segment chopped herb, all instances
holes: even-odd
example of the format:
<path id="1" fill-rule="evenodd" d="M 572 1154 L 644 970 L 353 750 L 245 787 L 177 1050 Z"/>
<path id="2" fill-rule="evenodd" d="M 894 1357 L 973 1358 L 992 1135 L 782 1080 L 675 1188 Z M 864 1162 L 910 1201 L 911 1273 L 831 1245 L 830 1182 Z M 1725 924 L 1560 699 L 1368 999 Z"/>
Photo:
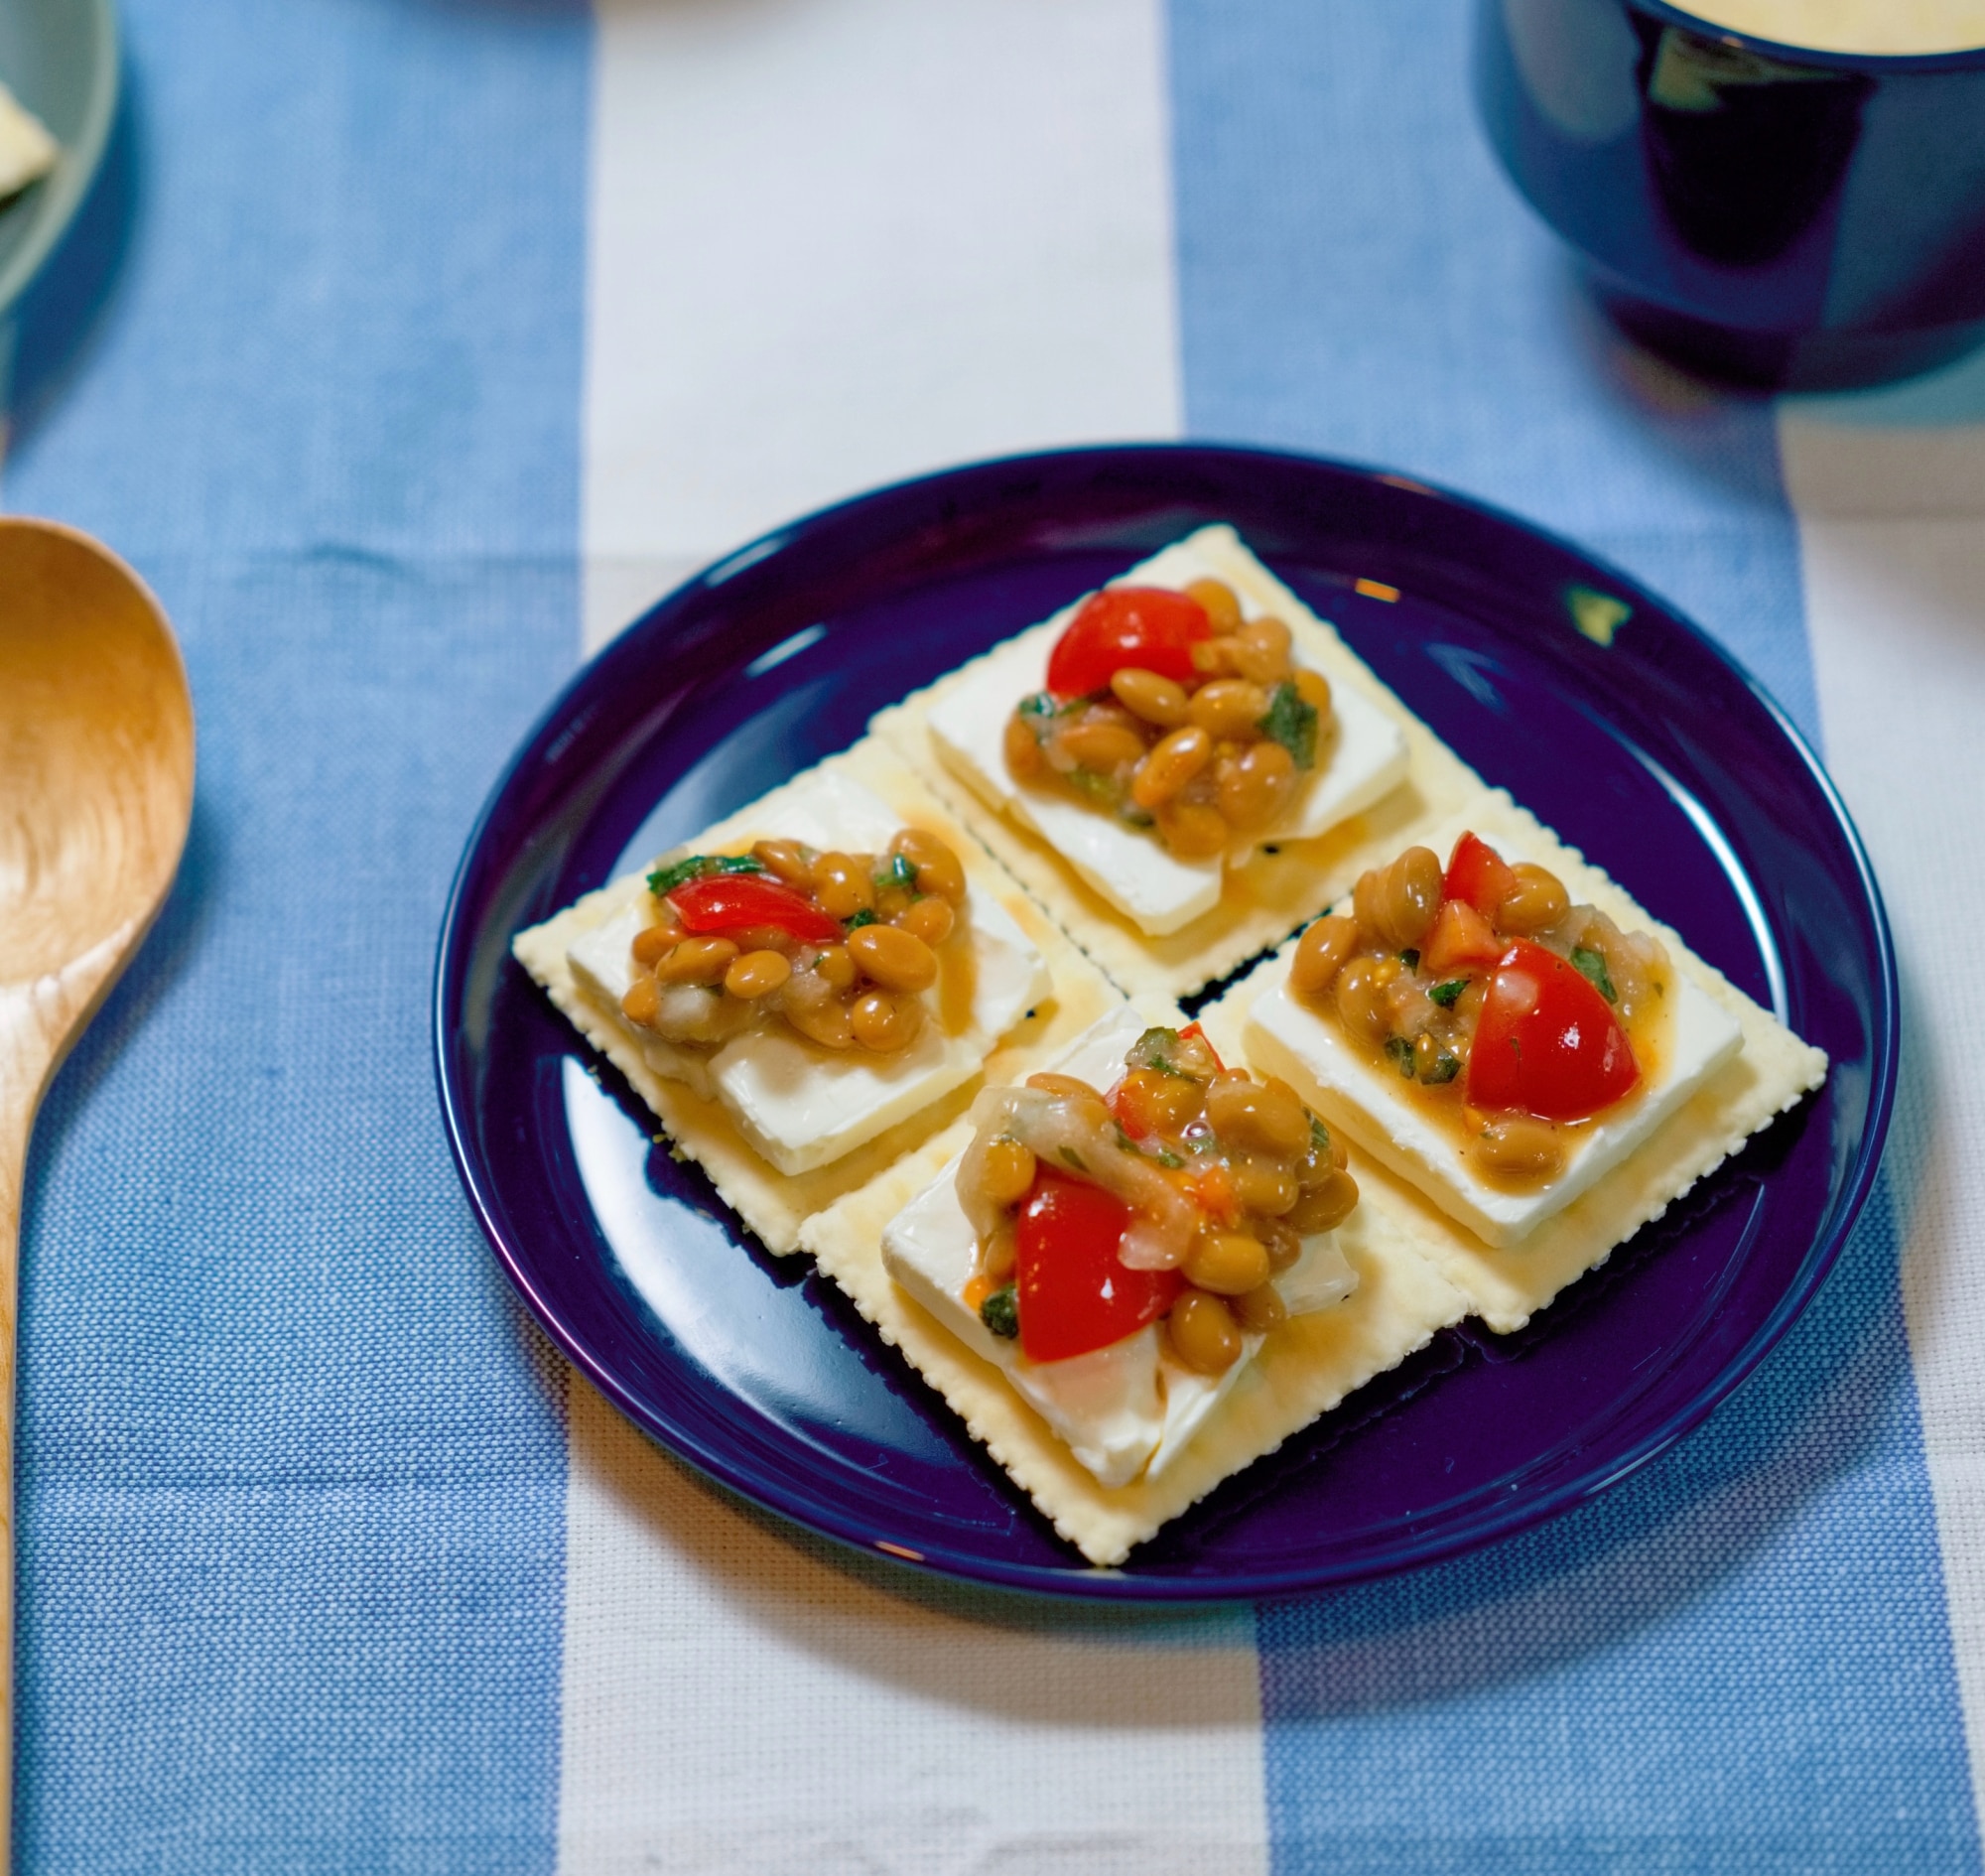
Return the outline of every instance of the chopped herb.
<path id="1" fill-rule="evenodd" d="M 1288 749 L 1298 769 L 1310 769 L 1315 763 L 1318 719 L 1316 710 L 1301 698 L 1293 683 L 1286 681 L 1273 686 L 1266 715 L 1257 725 L 1265 737 L 1281 743 Z"/>
<path id="2" fill-rule="evenodd" d="M 1468 979 L 1453 979 L 1432 987 L 1427 994 L 1432 1002 L 1444 1008 L 1452 1007 L 1467 989 Z"/>
<path id="3" fill-rule="evenodd" d="M 1118 1125 L 1115 1129 L 1115 1142 L 1119 1150 L 1135 1153 L 1138 1149 L 1131 1138 L 1122 1126 Z"/>
<path id="4" fill-rule="evenodd" d="M 1088 1170 L 1085 1162 L 1074 1148 L 1064 1145 L 1058 1149 L 1058 1156 L 1073 1169 L 1084 1172 Z"/>
<path id="5" fill-rule="evenodd" d="M 1167 1148 L 1160 1146 L 1156 1156 L 1160 1165 L 1169 1169 L 1178 1169 L 1186 1163 L 1183 1157 Z"/>
<path id="6" fill-rule="evenodd" d="M 1080 794 L 1101 806 L 1115 807 L 1121 799 L 1121 790 L 1112 778 L 1085 768 L 1078 767 L 1067 772 L 1065 779 Z"/>
<path id="7" fill-rule="evenodd" d="M 1414 1078 L 1415 1068 L 1415 1052 L 1413 1038 L 1404 1036 L 1390 1036 L 1385 1045 L 1385 1052 L 1397 1063 L 1401 1077 L 1410 1080 Z"/>
<path id="8" fill-rule="evenodd" d="M 1145 1030 L 1125 1054 L 1126 1066 L 1150 1070 L 1178 1079 L 1194 1079 L 1177 1066 L 1172 1057 L 1180 1042 L 1179 1031 L 1156 1025 Z"/>
<path id="9" fill-rule="evenodd" d="M 1058 705 L 1052 693 L 1040 692 L 1023 698 L 1017 706 L 1018 713 L 1023 717 L 1053 719 L 1058 713 Z"/>
<path id="10" fill-rule="evenodd" d="M 1603 953 L 1593 949 L 1579 947 L 1572 950 L 1570 961 L 1573 967 L 1589 980 L 1609 1004 L 1617 1002 L 1616 991 L 1608 973 Z"/>
<path id="11" fill-rule="evenodd" d="M 851 932 L 877 923 L 876 914 L 870 909 L 863 908 L 858 911 L 844 922 L 846 929 Z"/>
<path id="12" fill-rule="evenodd" d="M 1118 817 L 1123 824 L 1139 829 L 1148 828 L 1155 825 L 1155 816 L 1126 797 L 1118 806 Z"/>
<path id="13" fill-rule="evenodd" d="M 1309 1114 L 1310 1143 L 1313 1150 L 1318 1153 L 1327 1155 L 1330 1151 L 1330 1135 L 1324 1124 L 1313 1114 Z"/>
<path id="14" fill-rule="evenodd" d="M 763 872 L 763 866 L 748 856 L 691 856 L 649 873 L 647 882 L 650 892 L 659 896 L 693 880 L 716 875 Z"/>
<path id="15" fill-rule="evenodd" d="M 987 1296 L 980 1306 L 979 1314 L 984 1325 L 994 1336 L 1009 1340 L 1017 1338 L 1019 1327 L 1016 1287 L 1009 1283 Z"/>
<path id="16" fill-rule="evenodd" d="M 1443 1085 L 1454 1080 L 1462 1068 L 1459 1057 L 1450 1052 L 1442 1051 L 1430 1069 L 1420 1079 L 1430 1085 Z"/>
<path id="17" fill-rule="evenodd" d="M 1420 961 L 1420 953 L 1417 949 L 1407 948 L 1397 953 L 1400 963 L 1409 972 L 1417 971 Z"/>
<path id="18" fill-rule="evenodd" d="M 880 888 L 899 887 L 907 890 L 914 889 L 916 882 L 916 868 L 906 857 L 898 855 L 891 858 L 887 866 L 874 875 L 874 883 Z"/>

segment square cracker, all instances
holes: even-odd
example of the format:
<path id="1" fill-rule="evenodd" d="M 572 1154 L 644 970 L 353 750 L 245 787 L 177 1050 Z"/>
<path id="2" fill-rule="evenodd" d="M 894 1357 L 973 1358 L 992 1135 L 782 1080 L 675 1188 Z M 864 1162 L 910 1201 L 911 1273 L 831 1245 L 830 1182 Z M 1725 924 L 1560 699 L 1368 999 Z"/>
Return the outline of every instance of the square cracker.
<path id="1" fill-rule="evenodd" d="M 1014 875 L 1126 994 L 1190 995 L 1281 940 L 1344 892 L 1362 871 L 1386 861 L 1486 786 L 1348 647 L 1334 627 L 1318 617 L 1251 553 L 1231 527 L 1212 525 L 1165 549 L 1123 577 L 1168 585 L 1211 575 L 1226 582 L 1251 607 L 1283 617 L 1304 657 L 1336 686 L 1357 691 L 1401 728 L 1408 749 L 1407 777 L 1387 796 L 1318 839 L 1275 841 L 1257 849 L 1246 865 L 1228 871 L 1220 905 L 1171 935 L 1149 937 L 1083 881 L 1044 840 L 978 795 L 940 757 L 927 729 L 931 710 L 968 680 L 979 659 L 879 713 L 869 727 L 899 748 Z M 1020 636 L 1053 641 L 1075 609 L 1073 605 Z"/>
<path id="2" fill-rule="evenodd" d="M 863 786 L 911 823 L 941 836 L 961 859 L 972 890 L 996 900 L 1040 951 L 1054 984 L 1053 994 L 1003 1036 L 980 1075 L 838 1159 L 799 1175 L 783 1174 L 752 1149 L 720 1102 L 655 1073 L 615 1016 L 578 985 L 566 956 L 575 938 L 616 916 L 646 889 L 645 871 L 614 880 L 513 939 L 512 951 L 578 1030 L 615 1066 L 663 1124 L 675 1155 L 700 1163 L 723 1199 L 770 1252 L 783 1257 L 798 1250 L 800 1226 L 811 1214 L 864 1187 L 925 1139 L 966 1112 L 985 1078 L 1000 1082 L 1023 1078 L 1121 1000 L 1109 983 L 931 794 L 894 752 L 870 737 L 820 764 Z M 775 819 L 787 782 L 671 853 L 675 855 L 724 846 Z"/>
<path id="3" fill-rule="evenodd" d="M 1469 808 L 1464 822 L 1491 844 L 1516 848 L 1555 871 L 1575 903 L 1591 903 L 1626 929 L 1653 932 L 1665 946 L 1672 964 L 1734 1015 L 1743 1034 L 1743 1049 L 1629 1156 L 1586 1193 L 1518 1243 L 1493 1249 L 1402 1180 L 1362 1153 L 1354 1169 L 1362 1189 L 1394 1211 L 1490 1328 L 1499 1334 L 1516 1331 L 1579 1276 L 1603 1264 L 1615 1249 L 1824 1080 L 1828 1061 L 1689 949 L 1684 941 L 1503 792 L 1497 790 Z M 1247 1011 L 1263 991 L 1281 982 L 1293 946 L 1288 944 L 1200 1014 L 1217 1047 L 1238 1049 Z M 1314 1102 L 1319 1092 L 1297 1081 L 1298 1091 Z"/>
<path id="4" fill-rule="evenodd" d="M 1360 1280 L 1346 1301 L 1292 1320 L 1268 1337 L 1257 1356 L 1157 1480 L 1107 1489 L 1090 1474 L 992 1363 L 974 1353 L 897 1285 L 881 1260 L 882 1229 L 971 1141 L 968 1120 L 957 1123 L 866 1186 L 807 1221 L 800 1242 L 888 1343 L 899 1350 L 1068 1541 L 1099 1566 L 1119 1565 L 1130 1550 L 1227 1479 L 1273 1451 L 1369 1380 L 1393 1367 L 1467 1312 L 1465 1300 L 1415 1247 L 1390 1210 L 1360 1205 L 1339 1231 L 1339 1240 Z"/>

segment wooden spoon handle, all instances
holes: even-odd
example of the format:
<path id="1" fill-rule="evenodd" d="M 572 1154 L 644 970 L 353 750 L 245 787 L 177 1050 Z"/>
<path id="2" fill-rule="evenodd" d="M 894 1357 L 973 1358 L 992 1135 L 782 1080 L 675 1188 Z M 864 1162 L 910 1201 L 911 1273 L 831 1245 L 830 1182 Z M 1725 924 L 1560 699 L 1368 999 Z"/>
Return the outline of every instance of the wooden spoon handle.
<path id="1" fill-rule="evenodd" d="M 41 1048 L 39 1025 L 30 1025 L 21 1006 L 27 999 L 0 991 L 0 1876 L 8 1876 L 11 1860 L 15 1564 L 14 1508 L 16 1386 L 16 1337 L 20 1233 L 27 1152 L 37 1106 L 52 1063 L 51 1052 Z"/>
<path id="2" fill-rule="evenodd" d="M 10 1876 L 12 1822 L 15 1559 L 14 1511 L 17 1323 L 19 1253 L 26 1164 L 37 1109 L 55 1069 L 115 972 L 115 954 L 100 946 L 61 974 L 27 985 L 0 986 L 0 1876 Z"/>
<path id="3" fill-rule="evenodd" d="M 93 1011 L 167 895 L 189 831 L 194 793 L 194 721 L 184 666 L 165 613 L 137 576 L 102 545 L 63 524 L 0 516 L 0 1876 L 5 1876 L 13 1782 L 4 1754 L 11 1744 L 16 1283 L 25 1170 L 34 1117 L 51 1074 Z"/>
<path id="4" fill-rule="evenodd" d="M 20 1229 L 26 1156 L 33 1116 L 31 1110 L 22 1126 L 11 1113 L 0 1117 L 0 1876 L 9 1876 L 11 1861 L 12 1789 L 13 1777 L 15 1544 L 14 1540 L 16 1378 L 16 1338 Z"/>

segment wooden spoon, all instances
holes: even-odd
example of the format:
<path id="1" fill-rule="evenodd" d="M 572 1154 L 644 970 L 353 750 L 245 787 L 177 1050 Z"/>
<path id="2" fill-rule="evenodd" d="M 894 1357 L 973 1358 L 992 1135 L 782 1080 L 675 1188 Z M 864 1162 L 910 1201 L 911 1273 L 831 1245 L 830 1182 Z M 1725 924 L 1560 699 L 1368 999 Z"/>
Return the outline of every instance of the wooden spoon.
<path id="1" fill-rule="evenodd" d="M 167 894 L 187 836 L 195 787 L 192 702 L 177 645 L 163 609 L 130 569 L 89 537 L 52 522 L 0 517 L 0 1876 L 8 1863 L 11 1809 L 13 1564 L 13 1448 L 19 1233 L 25 1163 L 36 1111 L 55 1071 L 140 943 Z"/>

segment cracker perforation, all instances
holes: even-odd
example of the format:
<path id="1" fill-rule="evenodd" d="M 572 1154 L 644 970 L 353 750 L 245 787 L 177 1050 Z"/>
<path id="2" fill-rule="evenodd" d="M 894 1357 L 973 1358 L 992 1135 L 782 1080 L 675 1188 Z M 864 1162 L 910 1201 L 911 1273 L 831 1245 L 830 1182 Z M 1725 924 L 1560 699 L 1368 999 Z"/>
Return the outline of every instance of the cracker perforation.
<path id="1" fill-rule="evenodd" d="M 1183 998 L 1225 976 L 1286 936 L 1348 889 L 1362 871 L 1381 863 L 1486 787 L 1375 674 L 1336 632 L 1257 560 L 1230 527 L 1207 527 L 1134 568 L 1125 578 L 1167 582 L 1169 559 L 1216 575 L 1257 607 L 1283 617 L 1306 660 L 1322 669 L 1333 686 L 1354 689 L 1398 726 L 1407 740 L 1408 774 L 1388 796 L 1316 840 L 1270 840 L 1245 867 L 1228 871 L 1220 906 L 1168 937 L 1148 937 L 1083 881 L 1040 837 L 983 798 L 940 757 L 927 729 L 930 713 L 941 700 L 969 682 L 989 652 L 874 716 L 869 728 L 895 746 L 1008 871 L 1127 997 L 1148 992 Z M 1055 637 L 1067 619 L 1065 612 L 1017 636 Z"/>
<path id="2" fill-rule="evenodd" d="M 929 1184 L 972 1137 L 969 1122 L 926 1144 L 890 1174 L 807 1221 L 800 1241 L 860 1311 L 944 1399 L 968 1429 L 1060 1533 L 1094 1564 L 1110 1566 L 1231 1477 L 1276 1450 L 1370 1379 L 1395 1366 L 1465 1312 L 1463 1298 L 1417 1249 L 1384 1206 L 1356 1211 L 1339 1236 L 1361 1281 L 1350 1298 L 1312 1315 L 1298 1317 L 1270 1336 L 1233 1390 L 1157 1480 L 1116 1488 L 1102 1487 L 1013 1389 L 998 1368 L 973 1352 L 896 1284 L 883 1266 L 880 1243 L 883 1226 Z"/>
<path id="3" fill-rule="evenodd" d="M 575 938 L 615 916 L 646 888 L 643 874 L 627 875 L 586 895 L 552 918 L 517 935 L 512 951 L 577 1029 L 616 1067 L 659 1120 L 674 1148 L 700 1165 L 724 1201 L 774 1256 L 790 1256 L 799 1249 L 799 1229 L 805 1218 L 877 1177 L 931 1135 L 962 1116 L 985 1081 L 1022 1078 L 1121 999 L 1112 986 L 891 750 L 871 737 L 818 765 L 860 784 L 906 819 L 944 837 L 961 857 L 973 891 L 995 898 L 1043 955 L 1055 988 L 1051 997 L 1000 1039 L 980 1075 L 838 1159 L 805 1173 L 781 1174 L 751 1147 L 720 1102 L 656 1073 L 612 1012 L 602 1008 L 575 978 L 565 954 Z M 790 782 L 698 836 L 693 847 L 723 847 L 739 830 L 764 825 Z"/>
<path id="4" fill-rule="evenodd" d="M 1627 930 L 1649 930 L 1666 946 L 1671 963 L 1735 1016 L 1743 1035 L 1743 1049 L 1632 1153 L 1582 1196 L 1516 1243 L 1492 1249 L 1390 1168 L 1362 1155 L 1358 1172 L 1362 1189 L 1382 1192 L 1487 1326 L 1502 1334 L 1518 1329 L 1577 1277 L 1605 1263 L 1613 1251 L 1824 1081 L 1825 1054 L 1800 1040 L 1580 855 L 1500 789 L 1487 794 L 1440 833 L 1449 842 L 1466 824 L 1493 846 L 1503 842 L 1552 868 L 1575 902 L 1590 902 Z M 1200 1016 L 1217 1046 L 1239 1048 L 1247 1014 L 1257 998 L 1283 980 L 1293 942 L 1284 945 Z M 1298 1091 L 1320 1101 L 1321 1094 L 1297 1078 Z"/>

